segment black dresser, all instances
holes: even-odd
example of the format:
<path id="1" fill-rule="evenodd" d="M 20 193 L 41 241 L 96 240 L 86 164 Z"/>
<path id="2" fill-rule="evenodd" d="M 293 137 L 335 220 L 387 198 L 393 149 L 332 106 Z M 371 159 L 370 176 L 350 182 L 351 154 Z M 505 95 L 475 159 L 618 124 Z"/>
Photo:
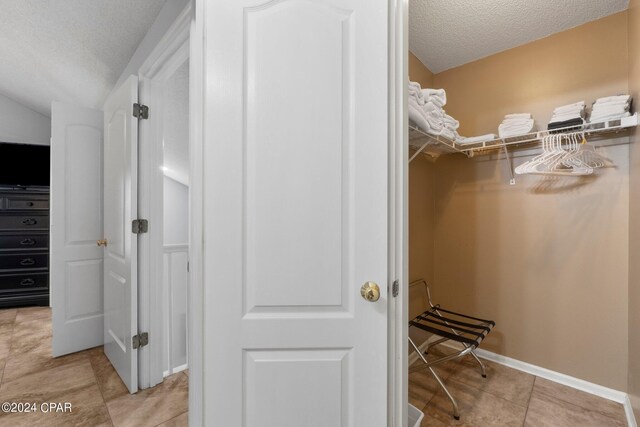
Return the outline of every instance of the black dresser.
<path id="1" fill-rule="evenodd" d="M 0 188 L 0 308 L 29 305 L 49 305 L 49 191 L 31 191 L 22 189 Z"/>

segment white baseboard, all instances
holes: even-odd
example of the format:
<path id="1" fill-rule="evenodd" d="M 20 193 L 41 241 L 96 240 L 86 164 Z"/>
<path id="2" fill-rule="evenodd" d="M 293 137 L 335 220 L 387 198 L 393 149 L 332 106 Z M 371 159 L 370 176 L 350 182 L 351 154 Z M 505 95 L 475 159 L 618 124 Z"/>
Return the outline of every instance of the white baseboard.
<path id="1" fill-rule="evenodd" d="M 475 352 L 478 357 L 524 372 L 588 393 L 622 404 L 627 418 L 628 427 L 638 427 L 634 414 L 630 398 L 627 393 L 609 388 L 544 368 L 501 355 L 482 349 L 476 349 Z M 409 356 L 409 365 L 415 362 L 419 357 L 415 352 Z M 420 351 L 424 351 L 430 342 L 436 339 L 429 339 L 419 346 Z M 454 347 L 450 342 L 445 342 L 440 345 L 460 350 L 460 347 Z"/>
<path id="2" fill-rule="evenodd" d="M 625 398 L 624 406 L 627 419 L 628 426 L 631 427 L 638 427 L 637 421 L 635 418 L 633 407 L 631 400 L 629 395 L 627 394 Z"/>

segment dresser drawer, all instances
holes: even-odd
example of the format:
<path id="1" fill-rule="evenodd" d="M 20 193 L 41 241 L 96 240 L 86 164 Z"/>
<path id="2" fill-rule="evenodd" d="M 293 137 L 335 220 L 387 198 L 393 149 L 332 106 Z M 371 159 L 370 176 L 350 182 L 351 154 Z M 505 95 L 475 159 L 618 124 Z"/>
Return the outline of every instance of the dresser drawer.
<path id="1" fill-rule="evenodd" d="M 49 215 L 20 214 L 15 215 L 0 215 L 0 230 L 47 230 L 49 227 Z"/>
<path id="2" fill-rule="evenodd" d="M 4 208 L 7 210 L 49 210 L 49 201 L 47 197 L 43 197 L 15 196 L 5 197 L 4 204 Z"/>
<path id="3" fill-rule="evenodd" d="M 23 270 L 44 269 L 48 269 L 48 253 L 41 253 L 0 254 L 0 271 L 13 270 Z"/>
<path id="4" fill-rule="evenodd" d="M 3 293 L 11 292 L 40 291 L 48 289 L 49 273 L 33 273 L 29 274 L 0 274 L 0 292 Z"/>
<path id="5" fill-rule="evenodd" d="M 24 233 L 8 232 L 0 233 L 0 251 L 4 252 L 8 251 L 25 250 L 47 250 L 49 246 L 49 238 L 48 234 Z"/>

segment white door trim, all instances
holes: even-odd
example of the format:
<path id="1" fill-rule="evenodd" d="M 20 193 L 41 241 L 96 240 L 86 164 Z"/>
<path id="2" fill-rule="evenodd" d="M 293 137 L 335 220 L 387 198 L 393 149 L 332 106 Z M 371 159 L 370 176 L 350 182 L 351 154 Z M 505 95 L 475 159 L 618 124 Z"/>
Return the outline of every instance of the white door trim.
<path id="1" fill-rule="evenodd" d="M 389 299 L 389 418 L 388 425 L 396 427 L 405 426 L 407 422 L 408 392 L 408 347 L 407 343 L 408 331 L 408 202 L 408 137 L 407 95 L 408 73 L 408 0 L 395 0 L 390 2 L 389 79 L 390 101 L 389 109 L 390 167 L 390 198 L 389 229 L 390 243 L 395 246 L 390 250 L 389 270 L 390 274 L 389 283 L 399 280 L 399 293 L 397 297 Z"/>
<path id="2" fill-rule="evenodd" d="M 192 0 L 193 7 L 191 15 L 190 40 L 190 66 L 189 70 L 190 88 L 189 104 L 190 135 L 189 145 L 190 161 L 189 222 L 189 242 L 190 248 L 189 263 L 190 267 L 189 271 L 188 319 L 188 331 L 187 340 L 188 346 L 189 384 L 189 416 L 188 425 L 197 427 L 202 425 L 204 408 L 203 359 L 204 277 L 203 250 L 204 222 L 203 212 L 204 156 L 204 92 L 205 86 L 204 75 L 204 24 L 203 20 L 204 4 L 203 0 Z"/>
<path id="3" fill-rule="evenodd" d="M 139 385 L 141 389 L 155 386 L 163 381 L 164 368 L 162 363 L 163 347 L 163 315 L 169 315 L 162 312 L 162 293 L 163 231 L 161 226 L 163 218 L 163 174 L 161 168 L 163 164 L 162 133 L 162 120 L 153 120 L 153 115 L 161 111 L 162 91 L 157 89 L 167 77 L 189 58 L 189 43 L 193 4 L 189 3 L 178 16 L 175 21 L 139 69 L 139 79 L 140 85 L 139 102 L 150 107 L 150 120 L 140 120 L 140 155 L 139 198 L 138 204 L 139 216 L 149 220 L 149 233 L 140 235 L 139 239 L 139 330 L 148 332 L 150 337 L 148 345 L 140 349 L 139 358 Z"/>

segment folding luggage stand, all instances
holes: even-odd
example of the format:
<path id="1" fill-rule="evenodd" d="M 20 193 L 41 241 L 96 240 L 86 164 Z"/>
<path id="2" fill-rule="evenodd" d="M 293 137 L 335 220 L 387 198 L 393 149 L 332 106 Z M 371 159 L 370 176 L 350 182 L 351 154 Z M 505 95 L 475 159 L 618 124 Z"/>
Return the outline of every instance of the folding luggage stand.
<path id="1" fill-rule="evenodd" d="M 418 280 L 410 284 L 409 290 L 410 300 L 414 302 L 413 294 L 423 286 L 426 291 L 427 300 L 430 307 L 409 321 L 409 328 L 414 327 L 431 333 L 441 337 L 428 345 L 423 354 L 418 347 L 409 336 L 409 342 L 430 371 L 453 404 L 454 419 L 459 420 L 460 416 L 458 406 L 454 398 L 433 368 L 435 365 L 471 354 L 478 363 L 480 367 L 482 377 L 486 378 L 485 366 L 477 356 L 474 351 L 495 325 L 495 322 L 465 315 L 448 310 L 432 303 L 429 288 L 424 280 Z M 463 348 L 458 352 L 452 353 L 430 362 L 425 358 L 424 354 L 428 354 L 430 348 L 449 340 L 454 341 L 461 344 Z M 446 316 L 441 313 L 446 313 Z"/>

